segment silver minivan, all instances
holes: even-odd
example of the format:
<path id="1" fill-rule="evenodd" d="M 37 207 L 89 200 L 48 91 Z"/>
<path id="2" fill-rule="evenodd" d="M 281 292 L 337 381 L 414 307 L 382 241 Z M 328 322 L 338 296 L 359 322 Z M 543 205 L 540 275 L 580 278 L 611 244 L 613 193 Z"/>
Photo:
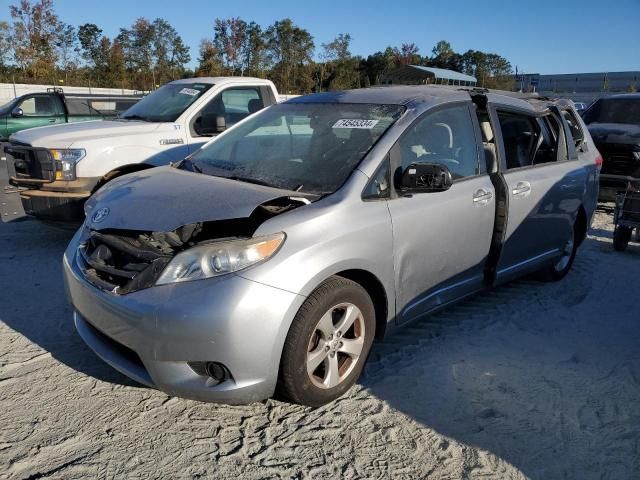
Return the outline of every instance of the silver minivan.
<path id="1" fill-rule="evenodd" d="M 530 99 L 483 90 L 419 86 L 396 86 L 309 95 L 278 104 L 247 118 L 178 164 L 127 175 L 108 183 L 86 203 L 86 222 L 74 236 L 64 256 L 64 277 L 79 334 L 102 359 L 129 377 L 173 395 L 218 402 L 247 403 L 278 394 L 296 403 L 319 406 L 341 396 L 358 379 L 373 343 L 394 329 L 463 298 L 531 272 L 551 281 L 565 277 L 590 224 L 598 193 L 598 154 L 585 127 L 570 102 Z"/>

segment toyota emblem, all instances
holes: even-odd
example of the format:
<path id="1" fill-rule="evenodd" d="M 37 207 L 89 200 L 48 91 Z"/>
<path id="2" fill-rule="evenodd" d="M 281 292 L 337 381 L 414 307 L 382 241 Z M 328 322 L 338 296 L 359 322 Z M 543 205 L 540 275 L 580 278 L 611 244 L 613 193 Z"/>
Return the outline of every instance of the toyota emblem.
<path id="1" fill-rule="evenodd" d="M 93 214 L 92 218 L 92 222 L 95 223 L 99 223 L 103 221 L 109 214 L 110 212 L 109 208 L 105 207 L 99 209 Z"/>

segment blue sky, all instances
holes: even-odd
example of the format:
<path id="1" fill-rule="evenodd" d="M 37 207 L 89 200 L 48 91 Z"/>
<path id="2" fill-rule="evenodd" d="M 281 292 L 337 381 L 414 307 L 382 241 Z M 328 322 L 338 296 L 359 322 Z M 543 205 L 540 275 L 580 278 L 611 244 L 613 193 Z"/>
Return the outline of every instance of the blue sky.
<path id="1" fill-rule="evenodd" d="M 198 46 L 201 39 L 212 35 L 212 24 L 216 17 L 226 18 L 235 16 L 267 26 L 277 20 L 289 16 L 298 25 L 310 31 L 318 47 L 340 33 L 350 33 L 353 38 L 351 53 L 364 55 L 403 43 L 416 43 L 422 54 L 429 54 L 438 40 L 447 39 L 458 53 L 473 49 L 495 52 L 505 57 L 523 73 L 563 73 L 640 70 L 640 0 L 581 0 L 491 1 L 403 0 L 385 1 L 323 0 L 319 1 L 267 0 L 186 0 L 182 1 L 150 0 L 54 0 L 55 10 L 63 21 L 73 24 L 97 23 L 109 37 L 116 35 L 120 26 L 130 26 L 140 15 L 149 18 L 163 17 L 173 24 L 191 48 L 193 64 L 198 55 Z M 19 0 L 0 0 L 0 20 L 9 20 L 8 6 Z"/>

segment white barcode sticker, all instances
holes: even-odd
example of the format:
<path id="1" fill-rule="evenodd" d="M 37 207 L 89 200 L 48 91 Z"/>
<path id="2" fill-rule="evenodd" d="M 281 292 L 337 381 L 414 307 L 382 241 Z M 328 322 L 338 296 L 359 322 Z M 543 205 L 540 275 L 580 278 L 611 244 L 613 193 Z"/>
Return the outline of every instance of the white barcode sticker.
<path id="1" fill-rule="evenodd" d="M 378 120 L 354 119 L 340 119 L 331 127 L 334 129 L 371 129 L 380 121 Z"/>
<path id="2" fill-rule="evenodd" d="M 179 93 L 182 94 L 193 96 L 197 95 L 201 92 L 199 90 L 188 88 L 184 88 L 180 90 Z"/>

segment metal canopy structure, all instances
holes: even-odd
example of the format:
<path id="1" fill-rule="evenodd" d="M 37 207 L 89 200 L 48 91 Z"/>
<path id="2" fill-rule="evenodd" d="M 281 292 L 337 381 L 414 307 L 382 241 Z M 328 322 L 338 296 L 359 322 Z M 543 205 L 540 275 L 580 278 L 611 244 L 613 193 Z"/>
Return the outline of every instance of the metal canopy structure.
<path id="1" fill-rule="evenodd" d="M 395 70 L 386 75 L 383 81 L 386 84 L 422 85 L 429 84 L 449 85 L 472 86 L 478 85 L 475 77 L 451 70 L 415 65 L 406 65 Z"/>

